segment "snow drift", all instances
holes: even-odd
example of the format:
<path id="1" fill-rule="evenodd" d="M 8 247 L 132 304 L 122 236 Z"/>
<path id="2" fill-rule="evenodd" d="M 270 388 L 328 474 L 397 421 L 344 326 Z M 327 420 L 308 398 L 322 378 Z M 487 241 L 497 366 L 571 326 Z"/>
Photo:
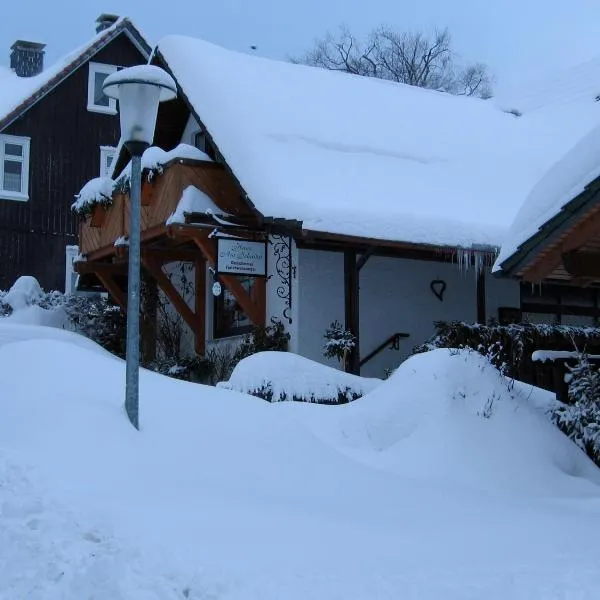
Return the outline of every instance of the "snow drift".
<path id="1" fill-rule="evenodd" d="M 350 401 L 365 394 L 374 389 L 382 382 L 378 379 L 358 377 L 316 362 L 295 354 L 286 352 L 260 352 L 243 359 L 236 366 L 228 382 L 221 382 L 218 387 L 263 397 L 267 396 L 275 402 L 282 400 L 297 400 L 306 402 L 337 403 L 341 401 Z"/>
<path id="2" fill-rule="evenodd" d="M 66 338 L 60 330 L 10 327 L 0 322 L 5 339 L 0 351 L 0 599 L 55 600 L 130 600 L 187 599 L 259 600 L 443 598 L 487 599 L 579 597 L 600 585 L 593 544 L 600 531 L 597 472 L 585 456 L 531 408 L 519 404 L 528 397 L 521 389 L 504 394 L 504 383 L 475 356 L 434 352 L 411 359 L 389 380 L 355 403 L 332 407 L 294 403 L 271 404 L 244 394 L 182 382 L 141 371 L 141 432 L 133 430 L 123 411 L 124 363 Z M 489 418 L 479 415 L 491 391 L 502 392 Z M 514 494 L 481 493 L 496 486 L 496 470 Z M 533 470 L 542 470 L 534 485 L 522 478 Z M 518 451 L 524 465 L 511 477 Z M 558 493 L 547 501 L 530 495 Z M 537 406 L 545 401 L 534 391 Z"/>
<path id="3" fill-rule="evenodd" d="M 600 472 L 584 454 L 555 427 L 544 413 L 544 409 L 554 405 L 554 396 L 549 392 L 505 379 L 484 357 L 475 352 L 440 349 L 413 356 L 399 367 L 390 378 L 369 394 L 333 416 L 329 414 L 311 415 L 311 424 L 322 438 L 368 464 L 414 478 L 447 482 L 494 492 L 556 496 L 600 493 Z"/>

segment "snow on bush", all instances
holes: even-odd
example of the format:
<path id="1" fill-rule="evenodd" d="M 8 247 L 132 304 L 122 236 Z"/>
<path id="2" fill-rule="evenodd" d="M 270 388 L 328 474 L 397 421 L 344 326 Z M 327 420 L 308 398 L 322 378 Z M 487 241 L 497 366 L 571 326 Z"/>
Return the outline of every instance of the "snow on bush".
<path id="1" fill-rule="evenodd" d="M 31 276 L 21 276 L 15 282 L 8 292 L 5 293 L 0 299 L 2 303 L 10 307 L 14 311 L 28 307 L 38 303 L 43 296 L 43 291 L 36 278 Z"/>
<path id="2" fill-rule="evenodd" d="M 78 214 L 84 216 L 91 213 L 95 205 L 108 206 L 112 203 L 112 199 L 114 183 L 112 179 L 108 177 L 98 177 L 87 182 L 75 197 L 75 201 L 72 205 L 72 210 Z"/>
<path id="3" fill-rule="evenodd" d="M 228 382 L 219 383 L 218 387 L 247 393 L 274 402 L 290 400 L 323 404 L 333 404 L 344 403 L 355 400 L 372 390 L 382 382 L 378 379 L 368 379 L 345 373 L 292 353 L 282 352 L 258 352 L 240 361 L 235 368 Z"/>
<path id="4" fill-rule="evenodd" d="M 0 317 L 4 317 L 12 324 L 38 325 L 68 329 L 86 336 L 113 354 L 123 357 L 125 352 L 125 337 L 126 321 L 124 313 L 107 299 L 98 295 L 86 295 L 66 294 L 56 291 L 44 292 L 35 278 L 30 276 L 21 276 L 7 293 L 0 290 Z"/>
<path id="5" fill-rule="evenodd" d="M 568 394 L 571 405 L 561 405 L 554 413 L 554 419 L 559 428 L 600 467 L 600 372 L 598 368 L 590 363 L 589 357 L 585 354 L 580 354 L 574 367 L 568 366 Z"/>
<path id="6" fill-rule="evenodd" d="M 542 350 L 572 350 L 574 342 L 577 347 L 585 347 L 589 349 L 600 348 L 600 328 L 566 326 L 568 325 L 532 324 L 525 323 L 505 325 L 493 325 L 470 324 L 463 322 L 435 322 L 436 333 L 430 340 L 414 349 L 415 354 L 438 348 L 470 348 L 490 358 L 495 366 L 504 371 L 506 375 L 517 378 L 531 361 L 533 353 Z"/>
<path id="7" fill-rule="evenodd" d="M 326 358 L 336 358 L 344 364 L 348 354 L 356 344 L 356 338 L 350 331 L 346 330 L 338 321 L 333 321 L 324 334 L 325 342 L 323 349 L 323 356 Z"/>

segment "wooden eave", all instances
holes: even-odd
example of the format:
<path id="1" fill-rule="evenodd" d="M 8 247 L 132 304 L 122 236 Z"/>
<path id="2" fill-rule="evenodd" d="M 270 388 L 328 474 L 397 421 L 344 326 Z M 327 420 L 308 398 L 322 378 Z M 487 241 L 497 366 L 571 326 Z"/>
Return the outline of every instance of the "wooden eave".
<path id="1" fill-rule="evenodd" d="M 551 219 L 547 222 L 512 255 L 501 264 L 501 270 L 497 275 L 515 277 L 528 282 L 537 283 L 546 278 L 569 279 L 568 275 L 561 265 L 561 254 L 584 246 L 600 229 L 597 220 L 600 207 L 600 177 L 585 187 L 584 191 L 570 201 Z"/>
<path id="2" fill-rule="evenodd" d="M 55 88 L 79 68 L 90 60 L 96 54 L 116 38 L 123 33 L 127 34 L 146 59 L 150 58 L 151 48 L 140 33 L 128 18 L 123 18 L 113 30 L 109 30 L 93 44 L 75 58 L 58 73 L 6 115 L 0 119 L 0 132 L 10 125 Z"/>
<path id="3" fill-rule="evenodd" d="M 363 253 L 367 251 L 375 255 L 420 260 L 442 262 L 452 262 L 456 259 L 458 248 L 454 246 L 440 246 L 424 244 L 417 244 L 400 241 L 386 240 L 375 238 L 354 236 L 302 229 L 300 235 L 296 234 L 296 245 L 301 248 L 335 251 L 345 251 L 351 248 Z M 486 254 L 492 258 L 497 254 L 497 249 L 493 247 L 477 247 L 472 250 Z M 465 247 L 465 251 L 471 250 Z"/>

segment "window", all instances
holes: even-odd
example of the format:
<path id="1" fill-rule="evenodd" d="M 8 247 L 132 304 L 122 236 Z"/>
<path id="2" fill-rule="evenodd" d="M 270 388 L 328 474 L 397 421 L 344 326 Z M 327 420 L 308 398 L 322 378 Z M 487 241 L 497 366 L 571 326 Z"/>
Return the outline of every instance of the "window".
<path id="1" fill-rule="evenodd" d="M 116 99 L 110 98 L 103 93 L 102 87 L 106 78 L 117 70 L 117 66 L 97 63 L 89 63 L 88 91 L 88 100 L 87 107 L 89 111 L 111 114 L 116 114 Z"/>
<path id="2" fill-rule="evenodd" d="M 112 167 L 116 154 L 116 148 L 108 146 L 100 146 L 100 167 L 99 172 L 101 177 L 105 176 L 110 177 L 112 171 Z"/>
<path id="3" fill-rule="evenodd" d="M 215 297 L 214 310 L 214 338 L 220 338 L 238 335 L 248 333 L 252 328 L 252 322 L 239 305 L 233 294 L 222 284 L 222 291 L 220 295 Z M 237 277 L 251 296 L 253 295 L 255 278 L 239 276 Z"/>
<path id="4" fill-rule="evenodd" d="M 198 149 L 202 151 L 206 151 L 206 138 L 205 134 L 201 131 L 197 131 L 192 134 L 192 141 L 194 146 Z"/>
<path id="5" fill-rule="evenodd" d="M 30 139 L 28 138 L 5 135 L 0 135 L 0 197 L 5 199 L 25 201 L 29 199 L 28 193 L 29 173 L 29 149 Z"/>

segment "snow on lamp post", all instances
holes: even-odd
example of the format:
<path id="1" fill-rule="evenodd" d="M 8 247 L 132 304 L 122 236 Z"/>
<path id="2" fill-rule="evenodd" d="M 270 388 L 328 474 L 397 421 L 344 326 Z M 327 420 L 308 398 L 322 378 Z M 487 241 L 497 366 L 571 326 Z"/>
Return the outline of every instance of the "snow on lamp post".
<path id="1" fill-rule="evenodd" d="M 126 370 L 126 386 L 125 409 L 133 426 L 139 430 L 139 373 L 140 351 L 139 328 L 140 298 L 140 224 L 141 202 L 141 162 L 142 154 L 153 142 L 159 103 L 176 97 L 176 86 L 172 77 L 163 70 L 155 66 L 147 65 L 140 65 L 118 71 L 107 77 L 103 85 L 105 95 L 119 100 L 121 138 L 131 157 L 129 251 L 127 309 Z"/>

